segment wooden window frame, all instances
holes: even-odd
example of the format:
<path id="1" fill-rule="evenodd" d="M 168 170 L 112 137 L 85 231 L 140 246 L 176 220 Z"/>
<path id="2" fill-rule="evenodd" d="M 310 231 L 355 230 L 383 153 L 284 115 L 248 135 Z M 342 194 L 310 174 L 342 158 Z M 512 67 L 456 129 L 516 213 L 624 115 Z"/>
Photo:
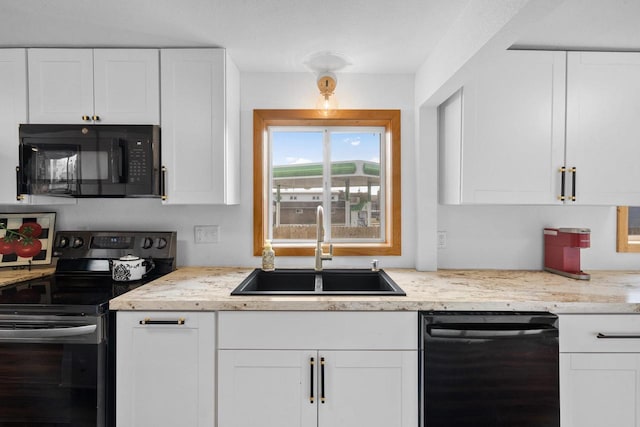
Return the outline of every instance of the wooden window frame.
<path id="1" fill-rule="evenodd" d="M 617 252 L 640 252 L 640 242 L 636 244 L 629 243 L 628 226 L 629 222 L 628 213 L 628 206 L 617 206 Z"/>
<path id="2" fill-rule="evenodd" d="M 268 168 L 268 157 L 265 149 L 266 137 L 269 126 L 373 126 L 384 127 L 391 145 L 387 150 L 387 191 L 385 209 L 385 241 L 368 243 L 361 242 L 347 243 L 334 243 L 334 256 L 401 255 L 401 110 L 337 110 L 328 112 L 321 110 L 253 110 L 253 256 L 261 256 L 263 244 L 268 232 L 268 181 L 264 175 Z M 314 256 L 315 244 L 306 245 L 279 243 L 273 245 L 277 256 Z"/>

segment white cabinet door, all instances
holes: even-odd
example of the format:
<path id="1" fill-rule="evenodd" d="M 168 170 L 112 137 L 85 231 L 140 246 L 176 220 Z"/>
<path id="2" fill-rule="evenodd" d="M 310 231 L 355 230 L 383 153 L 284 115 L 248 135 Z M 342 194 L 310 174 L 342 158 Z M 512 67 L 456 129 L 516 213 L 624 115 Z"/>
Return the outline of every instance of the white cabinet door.
<path id="1" fill-rule="evenodd" d="M 118 427 L 173 427 L 177 426 L 208 427 L 215 425 L 215 313 L 129 312 L 119 311 L 117 315 L 116 378 L 116 422 Z M 153 324 L 154 321 L 166 322 L 174 324 Z M 147 318 L 152 321 L 141 324 Z M 185 319 L 182 324 L 178 319 Z"/>
<path id="2" fill-rule="evenodd" d="M 302 350 L 219 350 L 218 425 L 228 427 L 253 427 L 257 425 L 268 427 L 346 427 L 363 425 L 375 427 L 413 427 L 417 425 L 417 398 L 418 394 L 417 351 L 324 351 Z"/>
<path id="3" fill-rule="evenodd" d="M 94 81 L 95 105 L 94 112 L 98 119 L 95 123 L 106 124 L 160 124 L 160 118 L 159 51 L 155 49 L 94 49 Z"/>
<path id="4" fill-rule="evenodd" d="M 239 72 L 224 49 L 161 49 L 161 79 L 162 159 L 165 166 L 166 204 L 239 204 Z"/>
<path id="5" fill-rule="evenodd" d="M 219 379 L 218 384 L 218 426 L 223 427 L 312 427 L 317 425 L 317 399 L 316 382 L 318 365 L 316 351 L 296 350 L 220 350 L 218 360 Z"/>
<path id="6" fill-rule="evenodd" d="M 20 123 L 27 123 L 27 86 L 26 53 L 25 49 L 0 49 L 0 181 L 4 183 L 0 188 L 0 204 L 15 204 L 20 202 L 17 197 L 16 167 L 19 161 L 18 149 L 19 145 L 18 130 Z"/>
<path id="7" fill-rule="evenodd" d="M 418 405 L 417 312 L 219 312 L 218 403 L 218 427 L 288 427 L 351 427 L 355 426 L 414 427 L 418 425 Z"/>
<path id="8" fill-rule="evenodd" d="M 640 205 L 640 169 L 637 164 L 640 154 L 640 124 L 637 117 L 640 106 L 640 53 L 604 52 L 569 52 L 567 70 L 567 134 L 566 139 L 567 167 L 576 167 L 576 204 Z"/>
<path id="9" fill-rule="evenodd" d="M 512 204 L 540 204 L 559 203 L 560 177 L 558 170 L 564 162 L 565 53 L 541 51 L 506 51 L 504 55 L 478 70 L 473 79 L 462 88 L 462 99 L 459 93 L 440 107 L 440 151 L 449 157 L 441 165 L 441 200 L 447 203 Z M 462 131 L 453 131 L 458 122 Z"/>
<path id="10" fill-rule="evenodd" d="M 83 116 L 93 116 L 93 55 L 91 49 L 38 49 L 28 49 L 29 89 L 29 123 L 87 123 Z"/>
<path id="11" fill-rule="evenodd" d="M 627 427 L 640 427 L 640 415 L 638 410 L 640 402 L 640 356 L 636 353 L 560 353 L 560 383 L 561 427 L 600 427 L 604 426 Z"/>
<path id="12" fill-rule="evenodd" d="M 324 375 L 320 372 L 319 384 L 321 397 L 324 384 L 324 400 L 319 401 L 318 426 L 323 427 L 344 427 L 357 426 L 380 427 L 413 427 L 418 425 L 417 401 L 418 392 L 417 352 L 413 351 L 319 351 L 320 362 L 325 364 Z"/>
<path id="13" fill-rule="evenodd" d="M 34 123 L 60 123 L 64 124 L 81 123 L 118 124 L 159 124 L 159 54 L 157 49 L 28 49 L 29 75 L 29 122 Z"/>

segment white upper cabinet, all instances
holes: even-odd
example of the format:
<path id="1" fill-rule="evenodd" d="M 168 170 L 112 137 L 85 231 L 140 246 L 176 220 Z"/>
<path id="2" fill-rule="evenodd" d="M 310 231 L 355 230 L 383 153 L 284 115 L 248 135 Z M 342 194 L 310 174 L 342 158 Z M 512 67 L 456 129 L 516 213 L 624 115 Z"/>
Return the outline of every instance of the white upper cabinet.
<path id="1" fill-rule="evenodd" d="M 28 49 L 29 77 L 29 119 L 31 123 L 83 123 L 82 116 L 93 116 L 93 62 L 91 49 Z"/>
<path id="2" fill-rule="evenodd" d="M 27 118 L 27 108 L 26 53 L 25 49 L 0 49 L 0 181 L 4 183 L 0 188 L 0 204 L 14 204 L 20 202 L 17 198 L 16 168 L 19 161 L 19 144 L 18 131 L 20 123 L 25 123 Z"/>
<path id="3" fill-rule="evenodd" d="M 29 85 L 29 123 L 65 123 L 134 124 L 159 124 L 159 54 L 157 49 L 28 49 Z"/>
<path id="4" fill-rule="evenodd" d="M 224 49 L 161 49 L 161 74 L 162 160 L 164 166 L 165 204 L 239 204 L 239 72 Z"/>
<path id="5" fill-rule="evenodd" d="M 95 114 L 100 117 L 97 123 L 142 124 L 160 124 L 160 98 L 159 51 L 155 49 L 94 49 L 94 72 Z"/>
<path id="6" fill-rule="evenodd" d="M 503 57 L 478 71 L 472 80 L 439 107 L 440 181 L 440 202 L 447 204 L 539 204 L 640 205 L 640 170 L 635 163 L 640 156 L 640 128 L 637 117 L 640 105 L 640 53 L 608 52 L 575 52 L 507 51 Z"/>
<path id="7" fill-rule="evenodd" d="M 557 171 L 564 161 L 565 52 L 542 51 L 507 51 L 504 55 L 478 70 L 470 81 L 439 108 L 440 180 L 440 202 L 450 204 L 539 204 L 558 203 L 557 198 L 560 192 L 560 175 Z"/>
<path id="8" fill-rule="evenodd" d="M 576 203 L 600 205 L 640 205 L 640 168 L 638 162 L 640 150 L 640 53 L 606 52 L 568 52 L 567 107 L 566 167 L 576 168 Z"/>

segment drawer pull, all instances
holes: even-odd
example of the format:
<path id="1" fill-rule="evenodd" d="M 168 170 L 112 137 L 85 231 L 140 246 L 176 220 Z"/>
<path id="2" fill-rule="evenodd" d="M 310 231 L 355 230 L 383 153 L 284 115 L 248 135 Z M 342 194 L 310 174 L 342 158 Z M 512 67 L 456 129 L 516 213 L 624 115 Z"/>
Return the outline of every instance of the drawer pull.
<path id="1" fill-rule="evenodd" d="M 615 334 L 614 335 L 608 334 L 598 333 L 595 338 L 602 339 L 640 339 L 640 334 L 631 335 Z"/>
<path id="2" fill-rule="evenodd" d="M 310 360 L 310 403 L 312 403 L 313 404 L 315 400 L 314 395 L 314 365 L 315 361 L 314 357 L 311 357 Z"/>
<path id="3" fill-rule="evenodd" d="M 138 322 L 142 325 L 183 325 L 185 324 L 185 320 L 184 318 L 180 318 L 176 320 L 153 320 L 149 318 L 146 318 Z"/>
<path id="4" fill-rule="evenodd" d="M 321 381 L 321 389 L 320 400 L 322 404 L 324 404 L 326 400 L 325 391 L 325 358 L 321 356 L 320 361 Z"/>

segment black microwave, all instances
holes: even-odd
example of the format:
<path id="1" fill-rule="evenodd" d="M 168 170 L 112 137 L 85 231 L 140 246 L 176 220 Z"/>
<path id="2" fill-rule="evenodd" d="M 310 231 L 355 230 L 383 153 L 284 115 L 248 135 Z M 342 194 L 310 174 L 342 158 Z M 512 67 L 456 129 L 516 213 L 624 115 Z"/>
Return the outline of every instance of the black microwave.
<path id="1" fill-rule="evenodd" d="M 21 124 L 19 128 L 19 166 L 17 170 L 17 189 L 19 194 L 93 198 L 102 197 L 157 197 L 161 196 L 160 145 L 160 127 L 153 125 L 68 125 L 46 124 Z"/>

